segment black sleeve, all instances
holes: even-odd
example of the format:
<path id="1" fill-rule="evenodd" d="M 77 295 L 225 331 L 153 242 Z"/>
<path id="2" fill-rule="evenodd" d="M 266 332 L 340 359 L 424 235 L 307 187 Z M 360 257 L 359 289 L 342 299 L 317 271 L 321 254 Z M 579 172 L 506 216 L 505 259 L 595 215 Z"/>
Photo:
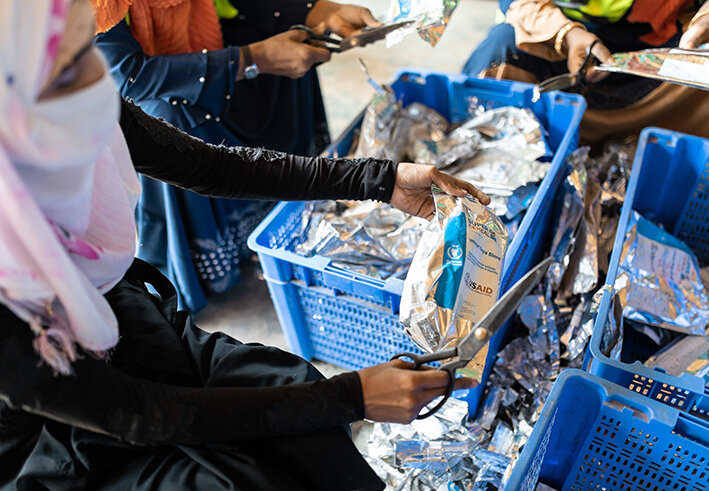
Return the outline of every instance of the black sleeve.
<path id="1" fill-rule="evenodd" d="M 0 398 L 11 407 L 74 426 L 105 434 L 138 445 L 184 444 L 189 445 L 232 442 L 236 440 L 305 433 L 337 427 L 362 418 L 364 413 L 360 379 L 357 373 L 351 372 L 327 380 L 283 386 L 251 388 L 186 388 L 147 381 L 127 374 L 104 362 L 85 356 L 73 364 L 74 374 L 69 376 L 53 375 L 51 369 L 41 362 L 33 349 L 30 328 L 4 307 L 0 306 Z"/>
<path id="2" fill-rule="evenodd" d="M 147 115 L 130 102 L 123 101 L 120 122 L 136 171 L 153 178 L 211 197 L 279 200 L 368 199 L 389 202 L 394 188 L 397 164 L 389 160 L 371 159 L 334 159 L 318 157 L 303 157 L 257 148 L 214 146 L 190 136 L 162 120 Z"/>

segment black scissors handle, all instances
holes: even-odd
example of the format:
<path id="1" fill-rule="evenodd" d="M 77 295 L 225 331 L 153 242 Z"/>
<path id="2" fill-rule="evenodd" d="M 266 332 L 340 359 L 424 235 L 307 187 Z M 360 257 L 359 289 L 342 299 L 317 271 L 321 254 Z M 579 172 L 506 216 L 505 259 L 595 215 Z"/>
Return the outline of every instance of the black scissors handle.
<path id="1" fill-rule="evenodd" d="M 305 25 L 301 24 L 290 26 L 289 30 L 299 30 L 303 31 L 308 35 L 306 43 L 310 44 L 317 43 L 322 43 L 321 47 L 323 47 L 331 52 L 340 52 L 341 48 L 342 40 L 327 34 L 317 34 L 312 29 Z"/>
<path id="2" fill-rule="evenodd" d="M 453 358 L 452 361 L 443 364 L 437 369 L 447 372 L 449 377 L 447 386 L 442 398 L 436 406 L 428 411 L 418 415 L 416 419 L 426 419 L 438 411 L 445 403 L 449 398 L 453 391 L 455 384 L 455 380 L 456 370 L 465 366 L 467 362 L 457 358 L 457 347 L 442 351 L 428 354 L 420 355 L 412 353 L 400 353 L 395 355 L 390 359 L 402 359 L 409 358 L 413 363 L 412 370 L 418 370 L 428 363 Z"/>

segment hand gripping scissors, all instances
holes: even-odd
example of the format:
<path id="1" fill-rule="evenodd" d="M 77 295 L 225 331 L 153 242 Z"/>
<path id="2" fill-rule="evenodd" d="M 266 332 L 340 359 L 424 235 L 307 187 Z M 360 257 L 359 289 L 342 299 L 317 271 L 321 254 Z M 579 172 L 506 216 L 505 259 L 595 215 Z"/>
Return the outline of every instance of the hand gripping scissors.
<path id="1" fill-rule="evenodd" d="M 412 20 L 374 27 L 365 27 L 358 33 L 343 39 L 336 37 L 329 33 L 318 34 L 313 31 L 308 26 L 300 24 L 291 26 L 289 30 L 301 30 L 307 33 L 308 37 L 305 42 L 314 45 L 322 47 L 332 52 L 342 52 L 357 47 L 361 47 L 383 39 L 390 33 L 401 28 L 406 27 L 414 23 Z"/>
<path id="2" fill-rule="evenodd" d="M 537 93 L 543 93 L 555 90 L 565 90 L 576 87 L 585 82 L 588 71 L 599 61 L 597 57 L 593 55 L 592 50 L 599 40 L 595 40 L 587 47 L 586 54 L 581 66 L 576 73 L 567 73 L 551 77 L 538 84 L 535 89 Z"/>
<path id="3" fill-rule="evenodd" d="M 448 372 L 449 381 L 442 400 L 435 407 L 423 414 L 418 415 L 416 419 L 424 419 L 434 414 L 441 408 L 451 395 L 455 382 L 456 370 L 465 367 L 485 345 L 486 343 L 513 314 L 521 302 L 544 277 L 553 260 L 550 256 L 543 260 L 511 287 L 475 325 L 470 333 L 465 337 L 453 348 L 433 353 L 421 355 L 410 353 L 400 353 L 394 356 L 391 360 L 407 358 L 413 362 L 412 370 L 423 369 L 427 363 L 445 360 L 451 360 L 441 364 L 437 369 Z"/>

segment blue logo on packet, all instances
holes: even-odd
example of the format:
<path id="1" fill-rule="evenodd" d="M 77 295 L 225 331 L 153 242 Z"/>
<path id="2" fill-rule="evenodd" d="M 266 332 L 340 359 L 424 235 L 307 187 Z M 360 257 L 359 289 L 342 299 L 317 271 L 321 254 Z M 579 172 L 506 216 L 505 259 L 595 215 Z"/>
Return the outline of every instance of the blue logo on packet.
<path id="1" fill-rule="evenodd" d="M 444 253 L 441 276 L 436 286 L 436 291 L 434 298 L 436 302 L 440 307 L 454 309 L 464 268 L 462 259 L 465 255 L 465 249 L 467 233 L 467 226 L 465 214 L 462 212 L 455 216 L 451 217 L 447 222 L 445 226 L 444 237 Z"/>

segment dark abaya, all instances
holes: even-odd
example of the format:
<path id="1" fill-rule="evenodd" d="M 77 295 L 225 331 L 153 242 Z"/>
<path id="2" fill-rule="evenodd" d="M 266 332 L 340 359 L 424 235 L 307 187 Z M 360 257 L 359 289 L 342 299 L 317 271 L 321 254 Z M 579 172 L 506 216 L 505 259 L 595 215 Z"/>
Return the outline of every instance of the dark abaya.
<path id="1" fill-rule="evenodd" d="M 309 490 L 384 489 L 380 481 L 359 454 L 346 433 L 346 424 L 364 417 L 360 377 L 354 372 L 326 380 L 307 362 L 287 352 L 255 344 L 243 344 L 222 333 L 207 334 L 195 326 L 186 312 L 176 310 L 176 291 L 170 282 L 150 265 L 137 259 L 119 284 L 105 295 L 119 322 L 120 342 L 104 361 L 85 354 L 73 364 L 72 376 L 55 376 L 33 351 L 31 329 L 4 307 L 0 307 L 0 488 L 5 489 L 122 489 L 180 489 Z M 120 121 L 137 171 L 206 195 L 226 197 L 301 199 L 341 198 L 390 200 L 397 166 L 386 160 L 351 161 L 297 157 L 256 149 L 215 147 L 188 136 L 124 103 Z M 158 294 L 149 294 L 146 284 L 151 285 Z"/>

